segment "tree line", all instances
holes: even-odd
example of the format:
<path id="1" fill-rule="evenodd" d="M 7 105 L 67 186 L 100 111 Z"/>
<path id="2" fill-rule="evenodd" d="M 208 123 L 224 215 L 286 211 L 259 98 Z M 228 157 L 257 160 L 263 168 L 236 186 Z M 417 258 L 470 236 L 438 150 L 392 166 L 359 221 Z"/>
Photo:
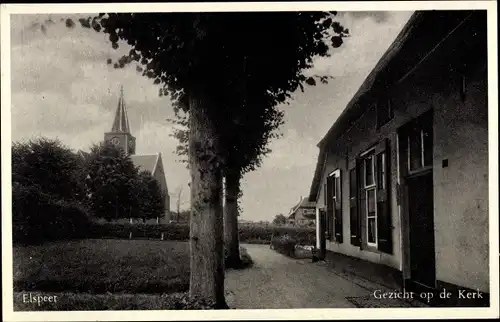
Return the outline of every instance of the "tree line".
<path id="1" fill-rule="evenodd" d="M 165 197 L 157 180 L 147 171 L 140 171 L 120 148 L 106 142 L 93 145 L 86 157 L 74 152 L 59 141 L 41 137 L 27 142 L 14 142 L 12 146 L 13 227 L 15 232 L 13 241 L 36 242 L 51 239 L 85 237 L 85 230 L 92 217 L 103 218 L 109 221 L 121 218 L 140 218 L 144 220 L 163 216 Z"/>

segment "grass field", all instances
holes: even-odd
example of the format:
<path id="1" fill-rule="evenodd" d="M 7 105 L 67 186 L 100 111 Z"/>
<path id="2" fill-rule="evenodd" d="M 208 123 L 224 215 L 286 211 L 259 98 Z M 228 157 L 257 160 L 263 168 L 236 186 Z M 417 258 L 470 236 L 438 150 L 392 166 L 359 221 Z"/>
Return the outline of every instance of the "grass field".
<path id="1" fill-rule="evenodd" d="M 13 248 L 14 296 L 14 311 L 63 311 L 86 310 L 134 310 L 189 309 L 209 308 L 205 304 L 190 300 L 186 293 L 189 288 L 189 246 L 187 242 L 175 241 L 101 239 L 84 239 L 86 240 L 52 242 L 37 246 L 18 246 Z M 56 301 L 36 303 L 24 299 L 38 296 L 48 296 L 57 297 Z M 252 260 L 245 249 L 241 248 L 241 255 L 245 268 L 252 264 Z"/>
<path id="2" fill-rule="evenodd" d="M 68 242 L 57 242 L 49 243 L 39 246 L 15 247 L 13 253 L 14 291 L 19 292 L 37 291 L 48 292 L 72 292 L 96 294 L 117 293 L 134 293 L 155 294 L 187 291 L 189 284 L 189 253 L 188 242 L 180 242 L 145 240 L 120 240 L 88 239 Z"/>

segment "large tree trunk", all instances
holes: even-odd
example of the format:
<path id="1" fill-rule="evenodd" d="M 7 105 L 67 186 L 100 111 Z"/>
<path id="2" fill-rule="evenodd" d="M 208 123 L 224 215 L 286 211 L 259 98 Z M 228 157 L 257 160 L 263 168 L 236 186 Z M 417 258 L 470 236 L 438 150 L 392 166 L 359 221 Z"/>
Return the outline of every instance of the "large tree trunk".
<path id="1" fill-rule="evenodd" d="M 226 258 L 225 263 L 226 267 L 237 268 L 241 266 L 241 261 L 239 247 L 238 220 L 238 196 L 240 181 L 240 176 L 238 172 L 234 172 L 228 171 L 225 177 L 226 181 L 225 198 L 224 221 L 224 231 L 226 254 Z"/>
<path id="2" fill-rule="evenodd" d="M 227 308 L 224 296 L 223 228 L 222 189 L 222 178 L 216 129 L 207 112 L 207 108 L 210 102 L 199 96 L 195 97 L 191 96 L 189 100 L 190 112 L 189 159 L 191 178 L 191 209 L 190 232 L 190 283 L 189 294 L 191 298 L 199 298 L 215 302 L 218 308 Z"/>

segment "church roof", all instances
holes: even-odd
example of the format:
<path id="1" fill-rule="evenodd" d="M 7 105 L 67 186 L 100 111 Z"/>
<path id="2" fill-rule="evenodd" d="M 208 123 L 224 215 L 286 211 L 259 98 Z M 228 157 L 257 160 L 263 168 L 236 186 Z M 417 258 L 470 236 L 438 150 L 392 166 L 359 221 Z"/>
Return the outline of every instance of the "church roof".
<path id="1" fill-rule="evenodd" d="M 115 133 L 118 132 L 130 133 L 130 129 L 124 98 L 123 91 L 123 87 L 121 87 L 120 97 L 119 99 L 118 106 L 116 111 L 114 120 L 111 131 Z"/>
<path id="2" fill-rule="evenodd" d="M 160 153 L 156 153 L 158 154 L 142 155 L 130 155 L 130 157 L 134 164 L 139 167 L 141 171 L 145 170 L 153 174 L 157 166 L 157 165 L 160 161 L 161 157 Z"/>

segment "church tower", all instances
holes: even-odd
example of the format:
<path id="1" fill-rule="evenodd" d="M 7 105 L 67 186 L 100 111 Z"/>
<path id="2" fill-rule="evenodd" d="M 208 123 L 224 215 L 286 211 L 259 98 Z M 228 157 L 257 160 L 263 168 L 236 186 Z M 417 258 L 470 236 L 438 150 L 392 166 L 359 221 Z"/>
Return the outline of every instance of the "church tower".
<path id="1" fill-rule="evenodd" d="M 104 140 L 108 141 L 117 146 L 123 149 L 127 155 L 131 155 L 135 154 L 135 144 L 136 140 L 134 136 L 131 135 L 130 130 L 129 122 L 125 104 L 123 90 L 123 85 L 120 90 L 120 97 L 118 102 L 118 106 L 116 111 L 114 120 L 111 131 L 104 134 Z"/>

